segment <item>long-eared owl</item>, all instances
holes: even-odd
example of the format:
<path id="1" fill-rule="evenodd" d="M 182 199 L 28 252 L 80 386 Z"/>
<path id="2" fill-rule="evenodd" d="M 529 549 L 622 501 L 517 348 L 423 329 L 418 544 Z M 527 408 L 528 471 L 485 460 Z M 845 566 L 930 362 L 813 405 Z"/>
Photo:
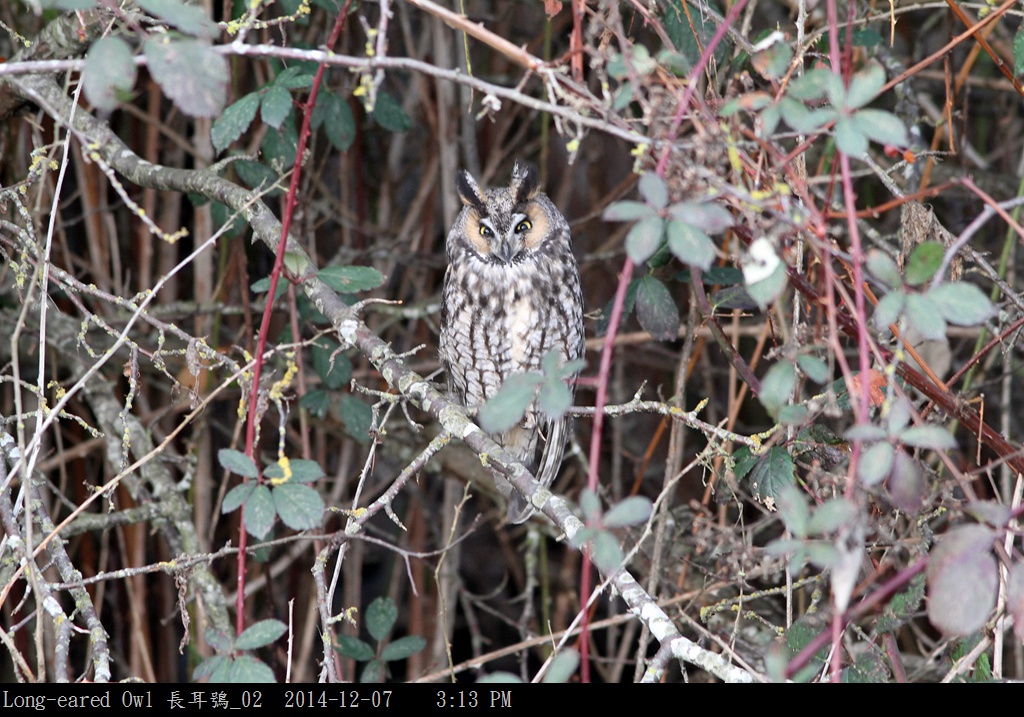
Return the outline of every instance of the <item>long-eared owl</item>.
<path id="1" fill-rule="evenodd" d="M 453 397 L 468 407 L 478 407 L 495 395 L 508 376 L 527 371 L 540 371 L 542 358 L 554 349 L 564 363 L 584 357 L 582 296 L 577 264 L 572 252 L 570 232 L 565 218 L 540 188 L 536 168 L 516 162 L 509 186 L 482 190 L 467 171 L 457 175 L 457 189 L 464 206 L 447 236 L 448 267 L 444 282 L 440 344 L 440 355 Z M 509 430 L 492 438 L 532 472 L 544 486 L 550 486 L 559 469 L 569 431 L 569 418 L 552 421 L 533 402 L 520 422 Z M 534 512 L 533 506 L 501 475 L 493 471 L 496 486 L 507 500 L 509 521 L 524 523 Z"/>

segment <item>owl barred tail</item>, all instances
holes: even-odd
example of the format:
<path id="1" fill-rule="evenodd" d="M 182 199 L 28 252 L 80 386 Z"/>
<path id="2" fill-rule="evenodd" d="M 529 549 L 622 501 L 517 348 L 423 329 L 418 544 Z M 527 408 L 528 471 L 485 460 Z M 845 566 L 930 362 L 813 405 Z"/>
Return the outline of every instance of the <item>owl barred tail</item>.
<path id="1" fill-rule="evenodd" d="M 494 396 L 509 375 L 540 370 L 543 356 L 554 350 L 564 362 L 583 357 L 584 341 L 582 295 L 577 264 L 572 252 L 568 223 L 547 196 L 539 190 L 538 174 L 532 166 L 516 163 L 509 186 L 483 190 L 468 172 L 459 173 L 456 184 L 464 206 L 447 236 L 449 266 L 445 276 L 441 314 L 440 357 L 447 372 L 450 394 L 468 408 L 478 407 Z M 552 421 L 531 406 L 517 427 L 492 437 L 545 486 L 550 486 L 558 472 L 569 431 L 568 418 Z M 536 510 L 501 474 L 493 473 L 496 486 L 507 502 L 509 522 L 524 523 Z"/>
<path id="2" fill-rule="evenodd" d="M 553 422 L 545 421 L 533 430 L 517 428 L 518 436 L 510 439 L 509 432 L 503 435 L 499 442 L 529 470 L 540 484 L 547 488 L 551 486 L 558 474 L 569 432 L 570 422 L 567 417 Z M 505 477 L 494 471 L 494 477 L 496 485 L 507 500 L 507 518 L 510 523 L 519 524 L 528 520 L 535 512 L 535 508 L 522 494 L 515 490 Z M 528 442 L 523 451 L 515 442 L 524 441 Z"/>

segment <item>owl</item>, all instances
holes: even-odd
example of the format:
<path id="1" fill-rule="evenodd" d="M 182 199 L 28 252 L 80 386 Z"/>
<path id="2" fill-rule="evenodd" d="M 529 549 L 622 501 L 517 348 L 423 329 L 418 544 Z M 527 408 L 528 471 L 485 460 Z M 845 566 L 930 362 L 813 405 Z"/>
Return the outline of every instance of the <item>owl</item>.
<path id="1" fill-rule="evenodd" d="M 448 268 L 444 279 L 439 356 L 447 371 L 450 394 L 468 408 L 478 407 L 495 395 L 509 375 L 540 370 L 543 357 L 554 349 L 564 363 L 584 357 L 583 303 L 577 264 L 572 251 L 569 227 L 563 215 L 540 189 L 536 168 L 516 162 L 509 186 L 482 190 L 468 172 L 460 172 L 456 181 L 463 207 L 447 237 Z M 569 431 L 568 416 L 552 421 L 532 403 L 517 426 L 492 437 L 544 485 L 550 487 L 559 469 Z M 503 476 L 493 471 L 497 489 L 507 499 L 508 519 L 515 524 L 525 522 L 535 509 Z"/>

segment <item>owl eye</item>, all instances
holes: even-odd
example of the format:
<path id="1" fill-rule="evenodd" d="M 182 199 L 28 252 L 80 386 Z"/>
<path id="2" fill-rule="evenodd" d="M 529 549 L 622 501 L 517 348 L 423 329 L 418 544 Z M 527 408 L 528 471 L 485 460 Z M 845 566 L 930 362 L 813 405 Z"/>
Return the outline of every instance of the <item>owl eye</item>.
<path id="1" fill-rule="evenodd" d="M 516 234 L 526 232 L 532 229 L 532 223 L 528 220 L 523 220 L 516 225 L 515 230 Z"/>
<path id="2" fill-rule="evenodd" d="M 480 225 L 479 232 L 481 236 L 489 238 L 493 236 L 493 232 L 488 226 L 484 225 Z"/>

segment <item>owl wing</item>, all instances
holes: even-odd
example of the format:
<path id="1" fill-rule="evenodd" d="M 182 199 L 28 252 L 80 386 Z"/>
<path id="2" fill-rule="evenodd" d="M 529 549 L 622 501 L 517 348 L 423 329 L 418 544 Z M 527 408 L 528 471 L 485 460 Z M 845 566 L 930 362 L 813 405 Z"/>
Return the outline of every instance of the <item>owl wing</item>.
<path id="1" fill-rule="evenodd" d="M 559 472 L 567 440 L 571 430 L 571 417 L 565 416 L 555 421 L 550 421 L 542 417 L 538 421 L 538 425 L 531 431 L 534 444 L 533 460 L 524 461 L 528 468 L 531 468 L 537 481 L 546 487 L 550 487 Z M 534 514 L 535 508 L 524 496 L 508 484 L 510 492 L 506 495 L 507 503 L 507 514 L 509 522 L 516 524 L 523 523 Z"/>

